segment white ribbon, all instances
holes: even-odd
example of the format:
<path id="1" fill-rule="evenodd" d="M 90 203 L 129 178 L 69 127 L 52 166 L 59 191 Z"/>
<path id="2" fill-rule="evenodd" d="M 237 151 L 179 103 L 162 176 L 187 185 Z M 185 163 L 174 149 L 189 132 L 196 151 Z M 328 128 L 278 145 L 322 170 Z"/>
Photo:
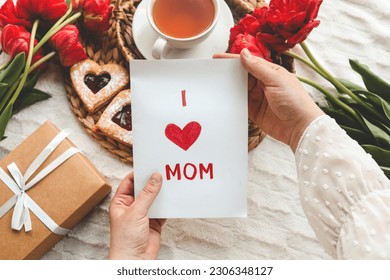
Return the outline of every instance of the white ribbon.
<path id="1" fill-rule="evenodd" d="M 50 155 L 69 134 L 69 131 L 65 130 L 59 133 L 44 149 L 30 165 L 23 176 L 15 163 L 12 163 L 7 166 L 12 178 L 0 167 L 0 178 L 5 184 L 14 194 L 9 200 L 0 207 L 0 219 L 9 211 L 14 207 L 11 224 L 11 228 L 19 231 L 24 225 L 26 233 L 32 229 L 31 217 L 29 212 L 30 210 L 53 232 L 60 235 L 64 235 L 68 234 L 70 230 L 60 227 L 36 204 L 26 192 L 68 159 L 80 151 L 75 147 L 70 148 L 43 169 L 32 179 L 27 183 L 28 180 L 34 173 Z"/>

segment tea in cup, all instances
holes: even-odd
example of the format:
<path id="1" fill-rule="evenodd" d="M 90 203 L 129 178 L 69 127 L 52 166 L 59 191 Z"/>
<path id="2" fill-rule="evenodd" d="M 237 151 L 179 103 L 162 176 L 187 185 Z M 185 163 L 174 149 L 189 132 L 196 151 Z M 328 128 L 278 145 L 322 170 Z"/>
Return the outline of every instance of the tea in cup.
<path id="1" fill-rule="evenodd" d="M 147 12 L 148 20 L 153 29 L 159 34 L 159 38 L 155 42 L 152 49 L 152 54 L 154 58 L 159 59 L 163 58 L 166 51 L 171 48 L 187 49 L 195 46 L 200 43 L 210 35 L 218 21 L 220 7 L 219 0 L 149 0 L 147 8 Z"/>

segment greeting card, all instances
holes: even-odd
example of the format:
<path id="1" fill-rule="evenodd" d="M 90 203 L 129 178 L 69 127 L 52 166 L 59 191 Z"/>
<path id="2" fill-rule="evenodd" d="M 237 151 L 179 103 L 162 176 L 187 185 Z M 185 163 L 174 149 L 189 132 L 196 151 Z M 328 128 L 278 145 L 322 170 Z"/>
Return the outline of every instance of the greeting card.
<path id="1" fill-rule="evenodd" d="M 145 185 L 149 176 L 156 171 L 163 175 L 163 186 L 150 211 L 150 218 L 191 218 L 220 217 L 246 217 L 247 191 L 247 141 L 248 136 L 247 87 L 247 72 L 242 68 L 239 59 L 204 59 L 202 60 L 134 60 L 130 62 L 132 102 L 134 168 L 135 180 L 135 196 L 139 193 Z"/>

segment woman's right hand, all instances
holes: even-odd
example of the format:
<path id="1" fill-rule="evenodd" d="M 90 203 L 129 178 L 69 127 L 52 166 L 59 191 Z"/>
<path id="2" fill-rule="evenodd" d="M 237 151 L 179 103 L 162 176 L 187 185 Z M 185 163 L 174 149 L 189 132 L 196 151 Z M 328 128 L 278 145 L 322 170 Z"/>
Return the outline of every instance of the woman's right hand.
<path id="1" fill-rule="evenodd" d="M 283 67 L 252 55 L 246 48 L 240 53 L 241 63 L 250 74 L 249 79 L 249 95 L 248 99 L 249 113 L 249 118 L 254 121 L 257 126 L 270 136 L 290 146 L 294 152 L 303 133 L 307 126 L 317 117 L 324 114 L 321 109 L 317 106 L 305 90 L 300 82 L 295 75 L 289 72 Z M 226 54 L 219 54 L 214 56 L 216 58 L 238 57 L 238 55 Z"/>

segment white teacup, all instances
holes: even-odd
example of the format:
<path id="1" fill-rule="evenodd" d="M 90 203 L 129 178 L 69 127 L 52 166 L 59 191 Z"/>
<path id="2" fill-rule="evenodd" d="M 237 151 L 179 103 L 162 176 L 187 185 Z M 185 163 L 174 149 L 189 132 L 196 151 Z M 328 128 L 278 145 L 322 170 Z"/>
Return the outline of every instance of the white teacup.
<path id="1" fill-rule="evenodd" d="M 149 0 L 147 7 L 147 17 L 150 24 L 155 31 L 159 34 L 159 38 L 155 42 L 152 49 L 152 56 L 157 59 L 161 59 L 164 58 L 164 54 L 170 49 L 174 48 L 181 49 L 188 49 L 193 47 L 200 43 L 208 37 L 213 30 L 216 25 L 217 24 L 220 12 L 220 5 L 219 0 L 210 0 L 214 6 L 214 16 L 210 25 L 204 30 L 197 34 L 190 37 L 174 37 L 166 34 L 159 29 L 155 22 L 153 14 L 154 6 L 156 0 Z M 183 2 L 188 2 L 187 5 L 191 6 L 191 2 L 195 0 L 180 0 Z"/>

